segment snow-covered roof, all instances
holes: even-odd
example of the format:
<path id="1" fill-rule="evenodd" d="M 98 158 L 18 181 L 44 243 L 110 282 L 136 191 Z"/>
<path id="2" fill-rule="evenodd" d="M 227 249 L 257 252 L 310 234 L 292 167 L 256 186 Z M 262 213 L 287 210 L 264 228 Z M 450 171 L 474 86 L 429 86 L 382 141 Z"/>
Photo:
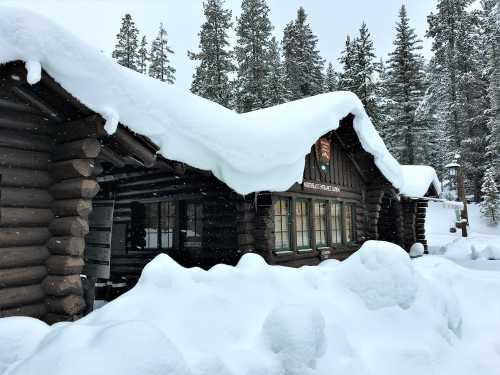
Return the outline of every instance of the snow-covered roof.
<path id="1" fill-rule="evenodd" d="M 404 184 L 400 189 L 400 193 L 409 197 L 424 197 L 431 187 L 433 186 L 438 196 L 441 194 L 441 184 L 433 167 L 422 165 L 402 165 L 401 167 Z"/>
<path id="2" fill-rule="evenodd" d="M 311 147 L 321 135 L 338 128 L 340 120 L 349 114 L 354 115 L 353 126 L 364 149 L 374 156 L 375 164 L 396 189 L 405 186 L 401 167 L 388 150 L 372 124 L 357 96 L 349 92 L 329 93 L 245 114 L 238 114 L 217 104 L 120 66 L 110 58 L 43 16 L 21 9 L 0 7 L 0 64 L 18 60 L 25 61 L 28 72 L 28 82 L 33 85 L 40 80 L 42 68 L 66 90 L 86 106 L 106 118 L 106 131 L 113 133 L 120 122 L 134 131 L 150 138 L 160 147 L 160 153 L 169 159 L 180 161 L 197 168 L 212 171 L 214 175 L 236 191 L 243 194 L 262 190 L 281 191 L 287 190 L 296 182 L 302 182 L 305 159 Z"/>

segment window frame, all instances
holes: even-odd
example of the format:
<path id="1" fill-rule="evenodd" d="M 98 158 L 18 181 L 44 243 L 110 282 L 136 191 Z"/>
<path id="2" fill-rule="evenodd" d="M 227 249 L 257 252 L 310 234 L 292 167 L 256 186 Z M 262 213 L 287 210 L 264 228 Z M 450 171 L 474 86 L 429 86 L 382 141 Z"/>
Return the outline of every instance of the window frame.
<path id="1" fill-rule="evenodd" d="M 314 234 L 311 211 L 312 203 L 311 199 L 307 198 L 303 198 L 299 197 L 299 198 L 294 199 L 293 210 L 293 221 L 294 243 L 294 249 L 299 252 L 309 251 L 313 250 L 314 243 L 313 232 Z M 308 239 L 308 244 L 299 246 L 298 242 L 298 238 L 297 234 L 300 232 L 297 229 L 297 202 L 301 203 L 305 203 L 305 207 L 304 211 L 307 215 L 304 221 L 304 215 L 302 215 L 302 227 L 300 233 L 307 233 Z M 304 231 L 304 222 L 306 226 Z"/>
<path id="2" fill-rule="evenodd" d="M 293 251 L 293 229 L 291 217 L 292 215 L 292 198 L 288 197 L 279 196 L 272 200 L 273 216 L 273 224 L 274 246 L 273 251 L 276 253 L 288 253 Z M 283 223 L 283 218 L 286 218 L 286 231 L 288 238 L 288 247 L 284 247 L 276 248 L 276 216 L 281 216 L 281 223 Z M 287 208 L 286 215 L 276 215 L 275 204 L 280 201 L 286 203 Z M 279 229 L 283 229 L 283 225 L 281 224 Z M 280 232 L 281 234 L 286 233 L 281 230 Z M 280 204 L 280 213 L 282 208 Z M 284 240 L 281 240 L 282 245 Z"/>
<path id="3" fill-rule="evenodd" d="M 314 247 L 318 249 L 323 248 L 328 248 L 330 243 L 329 235 L 329 208 L 328 210 L 330 204 L 329 200 L 325 199 L 312 199 L 312 208 L 313 212 L 312 223 L 313 221 L 312 229 L 314 233 Z M 316 220 L 316 207 L 320 207 L 321 204 L 324 204 L 324 226 L 322 229 L 320 223 L 320 228 L 315 227 L 317 223 Z M 323 233 L 324 237 L 324 242 L 318 242 L 318 233 Z M 321 223 L 321 214 L 318 217 L 318 222 Z"/>

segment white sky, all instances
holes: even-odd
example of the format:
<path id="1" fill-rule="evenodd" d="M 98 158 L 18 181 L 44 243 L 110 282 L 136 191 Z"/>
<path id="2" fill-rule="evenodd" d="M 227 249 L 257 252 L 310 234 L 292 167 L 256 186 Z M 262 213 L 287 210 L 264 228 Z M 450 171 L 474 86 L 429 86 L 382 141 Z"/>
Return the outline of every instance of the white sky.
<path id="1" fill-rule="evenodd" d="M 175 53 L 171 61 L 177 70 L 177 84 L 186 88 L 190 86 L 194 65 L 187 57 L 187 49 L 197 51 L 199 27 L 203 21 L 202 0 L 0 0 L 1 4 L 27 7 L 48 16 L 107 54 L 111 54 L 123 14 L 127 12 L 131 13 L 140 31 L 146 34 L 149 42 L 155 36 L 160 21 L 166 25 L 169 36 L 169 42 Z M 423 37 L 427 28 L 427 16 L 435 7 L 436 0 L 268 0 L 271 10 L 271 18 L 277 38 L 281 41 L 283 29 L 286 23 L 295 18 L 298 7 L 303 6 L 308 14 L 312 29 L 319 38 L 319 46 L 322 56 L 336 65 L 347 34 L 356 35 L 361 22 L 365 20 L 372 35 L 377 55 L 385 57 L 392 47 L 394 28 L 399 8 L 402 3 L 406 4 L 412 25 L 424 43 L 424 54 L 428 57 L 431 42 Z M 233 18 L 240 13 L 241 0 L 226 0 L 226 6 L 233 10 Z"/>

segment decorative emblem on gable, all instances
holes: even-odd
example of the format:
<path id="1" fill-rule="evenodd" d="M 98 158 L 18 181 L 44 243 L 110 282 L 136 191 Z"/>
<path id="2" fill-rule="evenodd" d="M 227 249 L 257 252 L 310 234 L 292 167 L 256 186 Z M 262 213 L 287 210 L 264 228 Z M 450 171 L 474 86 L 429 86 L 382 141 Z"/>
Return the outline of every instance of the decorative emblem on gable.
<path id="1" fill-rule="evenodd" d="M 331 158 L 331 141 L 327 138 L 321 138 L 316 142 L 315 147 L 316 157 L 318 161 L 321 173 L 325 173 L 328 171 Z"/>

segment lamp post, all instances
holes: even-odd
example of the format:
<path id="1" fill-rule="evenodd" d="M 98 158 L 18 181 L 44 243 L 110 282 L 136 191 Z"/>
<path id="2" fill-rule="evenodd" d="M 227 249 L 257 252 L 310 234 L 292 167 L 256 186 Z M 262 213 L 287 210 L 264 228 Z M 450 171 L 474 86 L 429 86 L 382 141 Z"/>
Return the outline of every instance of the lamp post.
<path id="1" fill-rule="evenodd" d="M 461 166 L 458 162 L 461 156 L 457 154 L 453 162 L 445 166 L 449 172 L 450 180 L 454 180 L 456 184 L 457 195 L 456 200 L 463 202 L 463 207 L 460 213 L 460 220 L 456 226 L 461 228 L 463 238 L 468 236 L 467 232 L 468 218 L 467 202 L 465 194 L 465 187 L 463 170 Z"/>

